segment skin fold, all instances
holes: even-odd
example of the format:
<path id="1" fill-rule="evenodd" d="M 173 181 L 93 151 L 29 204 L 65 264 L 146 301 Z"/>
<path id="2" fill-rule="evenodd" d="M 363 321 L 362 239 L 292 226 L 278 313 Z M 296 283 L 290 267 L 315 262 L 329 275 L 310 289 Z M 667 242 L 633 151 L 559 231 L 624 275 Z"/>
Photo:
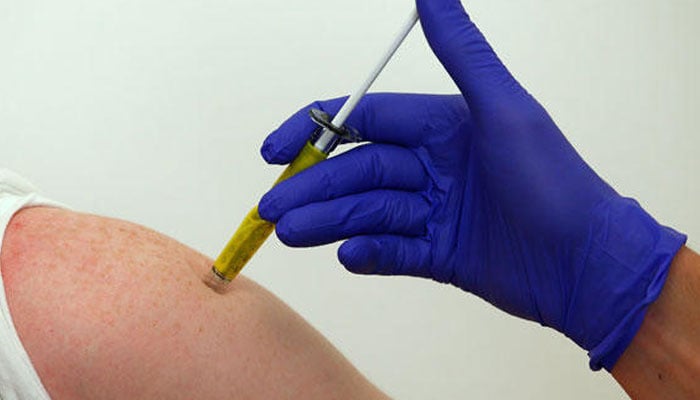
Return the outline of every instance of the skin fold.
<path id="1" fill-rule="evenodd" d="M 0 255 L 0 265 L 10 308 L 19 335 L 43 383 L 53 399 L 150 399 L 157 398 L 180 399 L 202 398 L 211 399 L 322 399 L 349 398 L 380 399 L 387 398 L 355 369 L 336 349 L 306 322 L 272 294 L 245 277 L 239 277 L 225 294 L 216 293 L 202 283 L 202 278 L 211 268 L 212 260 L 173 240 L 149 229 L 127 222 L 63 210 L 37 207 L 23 210 L 14 216 L 8 228 Z"/>

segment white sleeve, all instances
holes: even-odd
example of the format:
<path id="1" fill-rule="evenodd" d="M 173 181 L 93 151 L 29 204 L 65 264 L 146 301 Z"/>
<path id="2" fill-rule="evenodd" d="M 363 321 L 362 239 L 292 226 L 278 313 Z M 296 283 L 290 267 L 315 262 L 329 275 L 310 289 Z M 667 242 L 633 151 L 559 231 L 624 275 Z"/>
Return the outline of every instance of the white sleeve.
<path id="1" fill-rule="evenodd" d="M 0 273 L 0 284 L 2 288 L 0 292 L 0 399 L 7 400 L 46 400 L 50 398 L 33 366 L 29 357 L 16 331 L 7 301 L 4 283 Z M 23 208 L 38 206 L 45 206 L 67 208 L 61 204 L 42 197 L 38 193 L 37 188 L 28 181 L 12 171 L 0 168 L 0 244 L 2 243 L 6 229 L 13 215 Z"/>

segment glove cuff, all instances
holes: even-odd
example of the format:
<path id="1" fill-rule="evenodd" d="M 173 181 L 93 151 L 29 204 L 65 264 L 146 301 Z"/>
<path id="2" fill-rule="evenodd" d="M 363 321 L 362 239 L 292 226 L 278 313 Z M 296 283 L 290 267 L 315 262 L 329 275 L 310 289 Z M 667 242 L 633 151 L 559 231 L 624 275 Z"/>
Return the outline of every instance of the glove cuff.
<path id="1" fill-rule="evenodd" d="M 596 370 L 603 368 L 610 371 L 629 345 L 641 326 L 648 308 L 660 295 L 667 278 L 669 269 L 674 257 L 687 240 L 686 236 L 655 221 L 635 200 L 619 197 L 602 205 L 595 214 L 578 282 L 577 294 L 572 301 L 568 315 L 578 323 L 568 324 L 567 334 L 582 347 L 589 351 L 591 369 Z"/>

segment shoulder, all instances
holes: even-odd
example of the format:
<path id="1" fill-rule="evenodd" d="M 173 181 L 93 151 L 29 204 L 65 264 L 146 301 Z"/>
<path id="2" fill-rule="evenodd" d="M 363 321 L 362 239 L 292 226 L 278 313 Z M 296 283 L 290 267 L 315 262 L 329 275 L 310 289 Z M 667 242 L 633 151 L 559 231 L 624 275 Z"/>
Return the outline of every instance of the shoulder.
<path id="1" fill-rule="evenodd" d="M 244 277 L 239 277 L 225 295 L 216 293 L 203 284 L 202 278 L 211 268 L 211 259 L 157 232 L 128 222 L 49 208 L 29 208 L 17 214 L 8 228 L 0 259 L 8 300 L 17 330 L 45 386 L 54 399 L 109 398 L 374 398 L 381 395 L 337 350 L 299 316 L 271 293 Z"/>

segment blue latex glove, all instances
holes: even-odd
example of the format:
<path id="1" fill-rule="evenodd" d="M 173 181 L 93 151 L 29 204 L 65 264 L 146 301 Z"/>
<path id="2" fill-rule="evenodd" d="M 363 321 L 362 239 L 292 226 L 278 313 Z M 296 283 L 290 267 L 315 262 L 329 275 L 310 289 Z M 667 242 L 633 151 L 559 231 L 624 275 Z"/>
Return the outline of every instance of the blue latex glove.
<path id="1" fill-rule="evenodd" d="M 533 320 L 564 333 L 590 353 L 592 369 L 612 368 L 639 328 L 647 308 L 660 294 L 671 260 L 686 240 L 683 235 L 660 225 L 633 200 L 621 197 L 584 162 L 537 101 L 529 95 L 504 67 L 457 0 L 417 0 L 422 25 L 430 45 L 463 94 L 455 96 L 381 94 L 366 97 L 349 121 L 371 142 L 322 163 L 278 185 L 260 200 L 260 216 L 277 224 L 277 235 L 290 246 L 314 246 L 350 238 L 338 250 L 339 261 L 350 271 L 365 274 L 420 276 L 455 285 L 479 296 L 511 314 Z M 315 128 L 304 108 L 268 137 L 261 151 L 269 163 L 284 164 L 293 159 Z M 344 102 L 344 98 L 312 104 L 334 114 Z"/>

